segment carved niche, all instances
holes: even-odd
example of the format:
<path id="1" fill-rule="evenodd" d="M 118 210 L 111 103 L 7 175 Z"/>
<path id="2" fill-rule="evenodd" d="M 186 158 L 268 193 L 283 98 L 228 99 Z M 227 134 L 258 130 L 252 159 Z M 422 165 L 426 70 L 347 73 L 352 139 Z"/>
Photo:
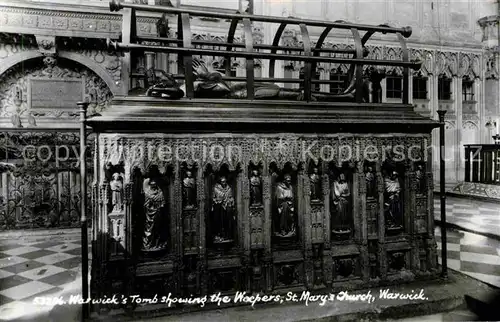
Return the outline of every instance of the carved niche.
<path id="1" fill-rule="evenodd" d="M 108 163 L 105 167 L 104 174 L 105 172 L 105 182 L 104 182 L 107 198 L 105 198 L 106 202 L 106 214 L 108 219 L 112 244 L 111 246 L 112 250 L 112 254 L 123 254 L 125 251 L 125 228 L 126 230 L 125 221 L 125 197 L 124 174 L 124 168 L 123 163 L 116 164 Z"/>
<path id="2" fill-rule="evenodd" d="M 134 186 L 132 195 L 134 208 L 132 211 L 133 215 L 134 245 L 140 256 L 140 260 L 147 261 L 162 258 L 168 254 L 169 250 L 173 249 L 171 225 L 170 188 L 172 184 L 172 172 L 170 168 L 165 169 L 161 169 L 156 165 L 150 165 L 144 169 L 135 168 L 132 172 Z"/>
<path id="3" fill-rule="evenodd" d="M 404 223 L 404 181 L 405 171 L 404 164 L 393 159 L 385 161 L 382 169 L 384 184 L 384 211 L 386 232 L 389 234 L 396 234 L 403 231 Z"/>
<path id="4" fill-rule="evenodd" d="M 227 250 L 232 248 L 238 246 L 238 232 L 237 225 L 239 193 L 238 184 L 239 174 L 240 170 L 238 169 L 231 171 L 228 166 L 224 164 L 217 168 L 213 168 L 212 166 L 208 166 L 205 172 L 205 190 L 208 194 L 206 201 L 206 210 L 207 246 L 213 250 Z"/>
<path id="5" fill-rule="evenodd" d="M 103 80 L 93 72 L 81 65 L 76 64 L 64 59 L 58 59 L 48 56 L 41 60 L 27 61 L 23 64 L 10 69 L 0 77 L 0 117 L 15 117 L 22 118 L 31 116 L 30 122 L 34 122 L 37 117 L 75 118 L 78 114 L 75 99 L 84 100 L 90 102 L 88 115 L 104 110 L 108 106 L 113 95 Z M 71 96 L 64 100 L 64 106 L 57 106 L 57 102 L 51 101 L 57 107 L 50 106 L 44 102 L 56 96 L 59 97 L 57 92 L 53 92 L 54 88 L 66 92 L 63 87 L 71 83 Z"/>
<path id="6" fill-rule="evenodd" d="M 181 195 L 183 231 L 183 246 L 185 251 L 190 252 L 196 252 L 198 243 L 198 234 L 199 222 L 197 214 L 199 205 L 198 202 L 198 169 L 196 165 L 193 165 L 184 163 L 181 167 L 181 182 L 182 186 Z"/>
<path id="7" fill-rule="evenodd" d="M 339 167 L 335 164 L 330 164 L 330 175 L 331 179 L 330 196 L 330 205 L 331 231 L 333 240 L 344 240 L 352 237 L 354 228 L 353 215 L 353 199 L 352 195 L 353 179 L 353 169 L 346 163 L 345 163 Z"/>
<path id="8" fill-rule="evenodd" d="M 273 163 L 270 167 L 272 186 L 272 210 L 271 214 L 272 218 L 272 237 L 274 245 L 290 245 L 298 242 L 299 230 L 299 225 L 297 212 L 298 208 L 298 171 L 291 166 L 288 162 L 281 170 Z"/>
<path id="9" fill-rule="evenodd" d="M 267 188 L 267 183 L 264 183 L 263 173 L 263 168 L 261 164 L 255 165 L 251 163 L 248 168 L 248 181 L 243 183 L 243 198 L 248 198 L 250 210 L 249 212 L 250 216 L 250 243 L 252 248 L 260 248 L 264 247 L 265 234 L 264 231 L 264 196 L 269 199 Z M 263 187 L 266 187 L 266 191 L 264 191 Z"/>

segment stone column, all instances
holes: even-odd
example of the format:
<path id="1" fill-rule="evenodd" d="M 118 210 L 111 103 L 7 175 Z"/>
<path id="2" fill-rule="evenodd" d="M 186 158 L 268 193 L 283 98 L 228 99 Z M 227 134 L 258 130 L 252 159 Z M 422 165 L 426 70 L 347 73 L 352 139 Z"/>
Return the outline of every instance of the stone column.
<path id="1" fill-rule="evenodd" d="M 485 122 L 490 121 L 500 123 L 500 87 L 499 76 L 500 54 L 499 38 L 500 36 L 499 30 L 500 26 L 500 7 L 498 3 L 493 3 L 485 8 L 488 15 L 478 20 L 478 23 L 481 28 L 483 36 L 482 40 L 485 50 L 483 58 L 485 67 L 484 81 L 484 122 L 478 126 L 485 126 Z M 483 138 L 485 143 L 493 143 L 492 135 L 498 134 L 495 126 L 491 130 L 485 129 Z"/>
<path id="2" fill-rule="evenodd" d="M 462 142 L 463 121 L 462 90 L 462 77 L 454 77 L 453 85 L 454 87 L 453 91 L 454 97 L 454 104 L 456 108 L 456 127 L 455 131 L 456 139 L 456 148 L 454 152 L 455 160 L 455 177 L 458 182 L 463 181 L 463 172 L 464 166 L 462 166 L 463 160 L 462 162 L 464 152 Z"/>

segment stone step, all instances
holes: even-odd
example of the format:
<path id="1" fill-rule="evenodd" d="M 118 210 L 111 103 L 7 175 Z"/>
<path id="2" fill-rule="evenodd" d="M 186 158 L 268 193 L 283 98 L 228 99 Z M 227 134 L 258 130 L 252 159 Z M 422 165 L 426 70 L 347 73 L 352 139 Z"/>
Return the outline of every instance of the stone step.
<path id="1" fill-rule="evenodd" d="M 266 304 L 247 305 L 225 308 L 220 307 L 210 310 L 193 306 L 186 306 L 182 308 L 170 309 L 160 306 L 152 307 L 147 305 L 142 307 L 137 307 L 133 313 L 127 317 L 126 311 L 115 310 L 104 316 L 94 316 L 95 320 L 108 321 L 116 320 L 177 322 L 190 321 L 253 321 L 266 322 L 287 321 L 291 322 L 300 321 L 364 321 L 402 319 L 411 317 L 442 313 L 450 313 L 457 310 L 465 310 L 465 294 L 473 295 L 481 293 L 485 294 L 493 291 L 492 287 L 457 272 L 449 271 L 449 277 L 445 280 L 422 281 L 413 283 L 375 288 L 369 290 L 377 299 L 370 303 L 360 301 L 352 302 L 335 300 L 329 301 L 324 305 L 320 305 L 316 302 L 308 305 L 302 302 L 297 303 L 289 302 L 274 305 Z M 403 294 L 419 293 L 421 288 L 425 294 L 426 300 L 380 299 L 380 290 L 388 289 Z M 366 294 L 368 290 L 348 291 L 351 294 L 357 293 Z M 459 314 L 457 318 L 463 315 Z"/>

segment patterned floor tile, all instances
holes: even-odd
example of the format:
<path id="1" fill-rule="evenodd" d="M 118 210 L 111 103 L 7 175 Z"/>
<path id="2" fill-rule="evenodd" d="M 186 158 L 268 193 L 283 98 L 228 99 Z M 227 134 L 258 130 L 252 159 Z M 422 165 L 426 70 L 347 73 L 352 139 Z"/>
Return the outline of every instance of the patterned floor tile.
<path id="1" fill-rule="evenodd" d="M 81 261 L 81 257 L 75 257 L 67 259 L 67 260 L 56 263 L 53 265 L 67 269 L 71 269 L 75 268 L 80 267 L 82 263 Z"/>
<path id="2" fill-rule="evenodd" d="M 475 253 L 479 254 L 496 255 L 498 256 L 498 252 L 499 251 L 494 248 L 489 246 L 477 245 L 473 245 L 461 244 L 460 247 L 460 251 L 463 252 Z"/>
<path id="3" fill-rule="evenodd" d="M 63 290 L 63 288 L 59 287 L 54 287 L 49 289 L 32 295 L 23 299 L 23 302 L 28 303 L 32 303 L 36 297 L 52 297 L 56 295 L 56 293 L 57 293 Z"/>
<path id="4" fill-rule="evenodd" d="M 35 259 L 39 262 L 46 264 L 54 264 L 70 259 L 75 257 L 76 256 L 72 255 L 65 253 L 56 253 Z"/>
<path id="5" fill-rule="evenodd" d="M 40 280 L 44 278 L 52 276 L 52 275 L 60 273 L 65 271 L 64 269 L 53 265 L 45 265 L 32 270 L 27 271 L 17 274 L 31 280 Z"/>
<path id="6" fill-rule="evenodd" d="M 14 275 L 14 273 L 10 272 L 0 269 L 0 279 L 8 277 Z"/>
<path id="7" fill-rule="evenodd" d="M 62 271 L 56 274 L 40 279 L 40 281 L 49 284 L 56 286 L 58 286 L 69 283 L 75 280 L 79 276 L 78 272 L 73 271 L 69 270 L 62 270 Z"/>
<path id="8" fill-rule="evenodd" d="M 15 248 L 4 251 L 2 252 L 8 255 L 14 256 L 18 256 L 24 254 L 37 251 L 41 249 L 39 248 L 30 246 L 27 246 L 23 247 Z"/>
<path id="9" fill-rule="evenodd" d="M 37 281 L 32 281 L 4 290 L 0 291 L 0 294 L 8 297 L 15 300 L 22 300 L 28 297 L 54 288 L 52 285 L 44 283 Z"/>
<path id="10" fill-rule="evenodd" d="M 9 242 L 5 240 L 1 240 L 0 243 L 0 251 L 2 252 L 13 249 L 19 248 L 24 246 L 25 245 L 13 243 L 9 244 Z"/>
<path id="11" fill-rule="evenodd" d="M 61 244 L 61 243 L 60 239 L 59 241 L 48 241 L 35 244 L 34 244 L 30 246 L 40 248 L 47 249 L 51 247 L 56 246 Z"/>
<path id="12" fill-rule="evenodd" d="M 72 254 L 74 255 L 78 255 L 81 253 L 81 249 L 81 245 L 77 243 L 67 242 L 63 242 L 65 243 L 57 245 L 50 247 L 44 249 L 48 251 L 58 252 L 62 252 L 71 254 L 71 252 L 76 250 L 80 251 L 80 253 L 76 254 Z"/>
<path id="13" fill-rule="evenodd" d="M 9 257 L 8 257 L 0 259 L 0 269 L 2 269 L 6 267 L 21 263 L 26 262 L 29 260 L 27 259 L 15 256 L 11 256 Z"/>
<path id="14" fill-rule="evenodd" d="M 22 284 L 26 283 L 30 281 L 30 279 L 23 277 L 19 275 L 11 275 L 11 276 L 0 279 L 0 290 L 5 290 Z"/>
<path id="15" fill-rule="evenodd" d="M 500 276 L 500 266 L 485 263 L 471 262 L 461 259 L 461 266 L 460 270 L 464 272 L 480 273 L 489 275 Z"/>
<path id="16" fill-rule="evenodd" d="M 496 255 L 491 255 L 482 253 L 460 252 L 460 259 L 463 261 L 488 264 L 500 266 L 500 257 L 495 254 Z"/>
<path id="17" fill-rule="evenodd" d="M 23 262 L 11 266 L 3 267 L 3 270 L 11 272 L 17 274 L 34 269 L 39 267 L 44 266 L 44 264 L 40 262 L 36 261 L 25 261 L 27 262 Z"/>
<path id="18" fill-rule="evenodd" d="M 1 302 L 0 306 L 2 306 L 9 303 L 14 301 L 14 300 L 8 297 L 4 296 L 0 294 L 0 304 Z M 1 309 L 0 311 L 0 316 L 1 314 Z"/>
<path id="19" fill-rule="evenodd" d="M 54 254 L 55 252 L 44 249 L 38 249 L 38 250 L 20 255 L 17 256 L 22 257 L 27 259 L 31 259 L 31 260 L 35 259 L 49 255 Z"/>

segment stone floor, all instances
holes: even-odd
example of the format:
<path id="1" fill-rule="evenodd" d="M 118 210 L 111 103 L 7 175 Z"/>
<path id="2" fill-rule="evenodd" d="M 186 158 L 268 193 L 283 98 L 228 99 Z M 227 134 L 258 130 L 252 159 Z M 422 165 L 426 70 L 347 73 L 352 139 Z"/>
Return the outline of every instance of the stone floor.
<path id="1" fill-rule="evenodd" d="M 49 296 L 54 297 L 81 294 L 81 247 L 79 230 L 66 230 L 55 232 L 0 232 L 0 320 L 75 321 L 79 319 L 79 306 L 69 308 L 34 305 L 33 299 L 38 296 Z M 448 229 L 448 250 L 447 254 L 449 268 L 467 274 L 467 275 L 500 288 L 500 208 L 498 204 L 447 197 L 447 221 L 468 230 Z M 430 321 L 450 320 L 450 315 L 435 315 Z M 440 216 L 439 197 L 435 203 L 435 214 L 437 220 Z M 437 226 L 436 235 L 439 250 L 441 248 L 440 238 L 441 230 Z M 457 316 L 468 316 L 458 312 L 453 320 L 460 320 Z M 476 233 L 487 233 L 490 238 Z"/>
<path id="2" fill-rule="evenodd" d="M 461 230 L 469 231 L 473 233 L 485 235 L 494 239 L 500 240 L 500 204 L 483 201 L 459 198 L 455 197 L 446 197 L 446 214 L 447 222 L 452 224 Z M 438 196 L 434 202 L 435 219 L 440 222 L 440 200 Z"/>

